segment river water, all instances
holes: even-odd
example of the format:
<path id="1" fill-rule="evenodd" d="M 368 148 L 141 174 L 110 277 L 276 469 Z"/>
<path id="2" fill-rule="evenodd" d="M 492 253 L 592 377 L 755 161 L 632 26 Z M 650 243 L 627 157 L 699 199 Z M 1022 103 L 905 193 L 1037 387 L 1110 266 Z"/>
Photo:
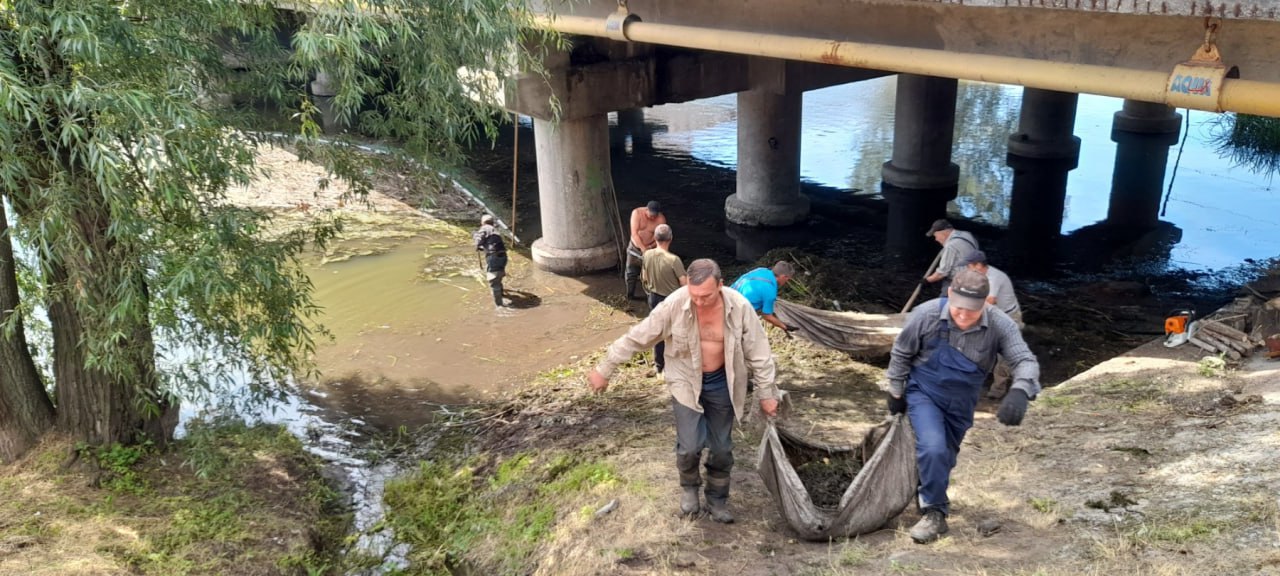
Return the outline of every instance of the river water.
<path id="1" fill-rule="evenodd" d="M 645 109 L 645 128 L 652 143 L 619 134 L 613 157 L 613 178 L 623 212 L 652 198 L 663 200 L 673 225 L 697 232 L 710 230 L 710 237 L 698 239 L 700 254 L 720 258 L 756 257 L 758 253 L 740 250 L 724 230 L 723 198 L 733 192 L 736 163 L 736 95 L 727 95 L 693 102 Z M 1249 259 L 1258 260 L 1280 256 L 1280 195 L 1268 175 L 1235 166 L 1219 152 L 1213 136 L 1221 131 L 1219 114 L 1191 111 L 1184 149 L 1178 160 L 1178 145 L 1170 146 L 1165 185 L 1174 180 L 1162 220 L 1180 229 L 1180 238 L 1159 261 L 1160 269 L 1211 273 L 1235 267 Z M 815 200 L 814 218 L 825 218 L 823 206 L 880 202 L 880 166 L 891 157 L 896 80 L 893 76 L 807 92 L 804 97 L 801 168 L 803 191 Z M 958 95 L 953 160 L 962 170 L 958 196 L 948 207 L 953 216 L 998 230 L 1008 222 L 1013 170 L 1005 165 L 1006 139 L 1017 127 L 1022 88 L 961 81 Z M 1122 99 L 1081 95 L 1074 132 L 1082 141 L 1079 167 L 1069 173 L 1062 233 L 1068 235 L 1106 218 L 1116 149 L 1110 137 L 1113 114 L 1122 107 Z M 511 202 L 511 142 L 509 133 L 490 150 L 478 150 L 474 157 L 474 183 L 509 214 Z M 536 168 L 531 125 L 526 118 L 521 124 L 517 230 L 521 238 L 537 239 Z M 867 233 L 853 226 L 839 231 L 811 230 L 787 240 L 794 243 Z M 873 246 L 882 231 L 872 232 L 866 243 Z"/>

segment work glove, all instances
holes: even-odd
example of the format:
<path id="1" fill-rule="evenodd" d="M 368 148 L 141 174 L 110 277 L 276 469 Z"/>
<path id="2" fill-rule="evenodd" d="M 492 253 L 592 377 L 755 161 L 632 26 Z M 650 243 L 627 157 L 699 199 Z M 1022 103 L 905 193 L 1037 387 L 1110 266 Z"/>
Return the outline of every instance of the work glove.
<path id="1" fill-rule="evenodd" d="M 1015 388 L 1009 391 L 1002 402 L 997 412 L 997 418 L 1000 423 L 1010 426 L 1017 426 L 1021 424 L 1026 412 L 1029 398 L 1023 390 Z"/>
<path id="2" fill-rule="evenodd" d="M 902 397 L 895 397 L 891 394 L 886 394 L 886 404 L 890 415 L 895 415 L 904 413 L 907 408 L 907 403 L 904 396 Z"/>

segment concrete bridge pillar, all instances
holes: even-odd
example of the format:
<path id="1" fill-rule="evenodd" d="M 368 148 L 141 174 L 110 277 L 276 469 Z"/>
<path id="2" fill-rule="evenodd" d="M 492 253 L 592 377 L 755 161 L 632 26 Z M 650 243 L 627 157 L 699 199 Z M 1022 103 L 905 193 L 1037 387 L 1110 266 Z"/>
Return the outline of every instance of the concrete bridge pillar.
<path id="1" fill-rule="evenodd" d="M 1068 172 L 1078 166 L 1080 139 L 1073 134 L 1079 94 L 1028 88 L 1024 88 L 1018 131 L 1008 138 L 1007 165 L 1014 170 L 1009 221 L 1008 252 L 1016 267 L 1023 270 L 1051 265 L 1053 260 L 1051 252 L 1060 236 L 1064 210 Z"/>
<path id="2" fill-rule="evenodd" d="M 727 198 L 725 204 L 726 217 L 730 222 L 750 226 L 787 226 L 805 220 L 809 211 L 811 201 L 800 193 L 800 145 L 802 102 L 802 92 L 797 90 L 779 93 L 759 88 L 738 93 L 738 161 L 736 193 Z"/>
<path id="3" fill-rule="evenodd" d="M 349 126 L 344 122 L 340 122 L 333 107 L 333 97 L 337 95 L 338 87 L 336 81 L 324 71 L 318 71 L 314 79 L 310 84 L 311 92 L 314 97 L 314 101 L 321 114 L 321 126 L 324 134 L 335 134 L 345 131 Z"/>
<path id="4" fill-rule="evenodd" d="M 1177 143 L 1183 118 L 1172 108 L 1164 104 L 1125 100 L 1122 110 L 1114 113 L 1112 139 L 1117 145 L 1110 201 L 1106 222 L 1111 225 L 1139 229 L 1151 229 L 1157 225 L 1168 157 L 1169 146 Z"/>
<path id="5" fill-rule="evenodd" d="M 533 261 L 542 269 L 559 274 L 575 275 L 608 269 L 618 265 L 617 248 L 611 235 L 610 220 L 618 218 L 606 208 L 605 198 L 614 195 L 610 169 L 608 120 L 606 115 L 600 114 L 576 119 L 563 119 L 558 123 L 534 118 L 534 126 L 542 236 L 533 242 L 531 249 Z"/>
<path id="6" fill-rule="evenodd" d="M 936 250 L 936 246 L 929 249 L 923 234 L 933 220 L 946 216 L 946 203 L 956 197 L 960 168 L 951 161 L 958 80 L 906 74 L 899 74 L 898 79 L 895 106 L 893 157 L 882 166 L 883 185 L 882 190 L 889 207 L 888 227 L 886 245 L 890 254 L 906 257 Z"/>
<path id="7" fill-rule="evenodd" d="M 611 147 L 620 150 L 625 150 L 627 137 L 631 138 L 631 153 L 652 150 L 652 136 L 645 122 L 644 108 L 631 108 L 617 111 L 617 126 L 611 134 Z"/>

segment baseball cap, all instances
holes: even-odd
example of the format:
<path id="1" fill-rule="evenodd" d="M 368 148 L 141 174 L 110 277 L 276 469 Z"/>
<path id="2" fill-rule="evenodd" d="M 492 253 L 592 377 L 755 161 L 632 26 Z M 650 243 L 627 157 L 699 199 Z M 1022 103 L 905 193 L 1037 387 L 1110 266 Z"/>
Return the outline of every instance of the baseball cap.
<path id="1" fill-rule="evenodd" d="M 661 204 L 657 201 L 649 201 L 647 204 L 647 208 L 648 212 L 652 215 L 658 215 L 661 211 Z"/>
<path id="2" fill-rule="evenodd" d="M 953 229 L 953 225 L 946 219 L 939 219 L 934 222 L 924 236 L 931 237 L 937 232 L 945 230 Z"/>
<path id="3" fill-rule="evenodd" d="M 950 285 L 949 304 L 961 308 L 969 310 L 981 310 L 985 305 L 990 288 L 988 279 L 985 275 L 975 271 L 966 269 L 956 274 Z"/>
<path id="4" fill-rule="evenodd" d="M 987 258 L 984 252 L 980 250 L 977 250 L 972 253 L 965 259 L 964 264 L 972 264 L 976 263 L 987 264 Z"/>

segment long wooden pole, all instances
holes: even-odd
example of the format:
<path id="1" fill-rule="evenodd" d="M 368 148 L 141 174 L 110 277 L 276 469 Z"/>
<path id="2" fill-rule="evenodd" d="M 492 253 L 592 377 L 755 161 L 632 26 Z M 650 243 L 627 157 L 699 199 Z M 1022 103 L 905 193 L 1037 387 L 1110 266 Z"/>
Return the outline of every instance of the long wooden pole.
<path id="1" fill-rule="evenodd" d="M 940 261 L 942 251 L 940 250 L 935 257 L 924 275 L 918 284 L 907 302 L 902 309 L 900 313 L 905 313 L 909 311 L 911 307 L 919 296 L 925 283 L 924 277 L 926 278 L 934 273 Z"/>

